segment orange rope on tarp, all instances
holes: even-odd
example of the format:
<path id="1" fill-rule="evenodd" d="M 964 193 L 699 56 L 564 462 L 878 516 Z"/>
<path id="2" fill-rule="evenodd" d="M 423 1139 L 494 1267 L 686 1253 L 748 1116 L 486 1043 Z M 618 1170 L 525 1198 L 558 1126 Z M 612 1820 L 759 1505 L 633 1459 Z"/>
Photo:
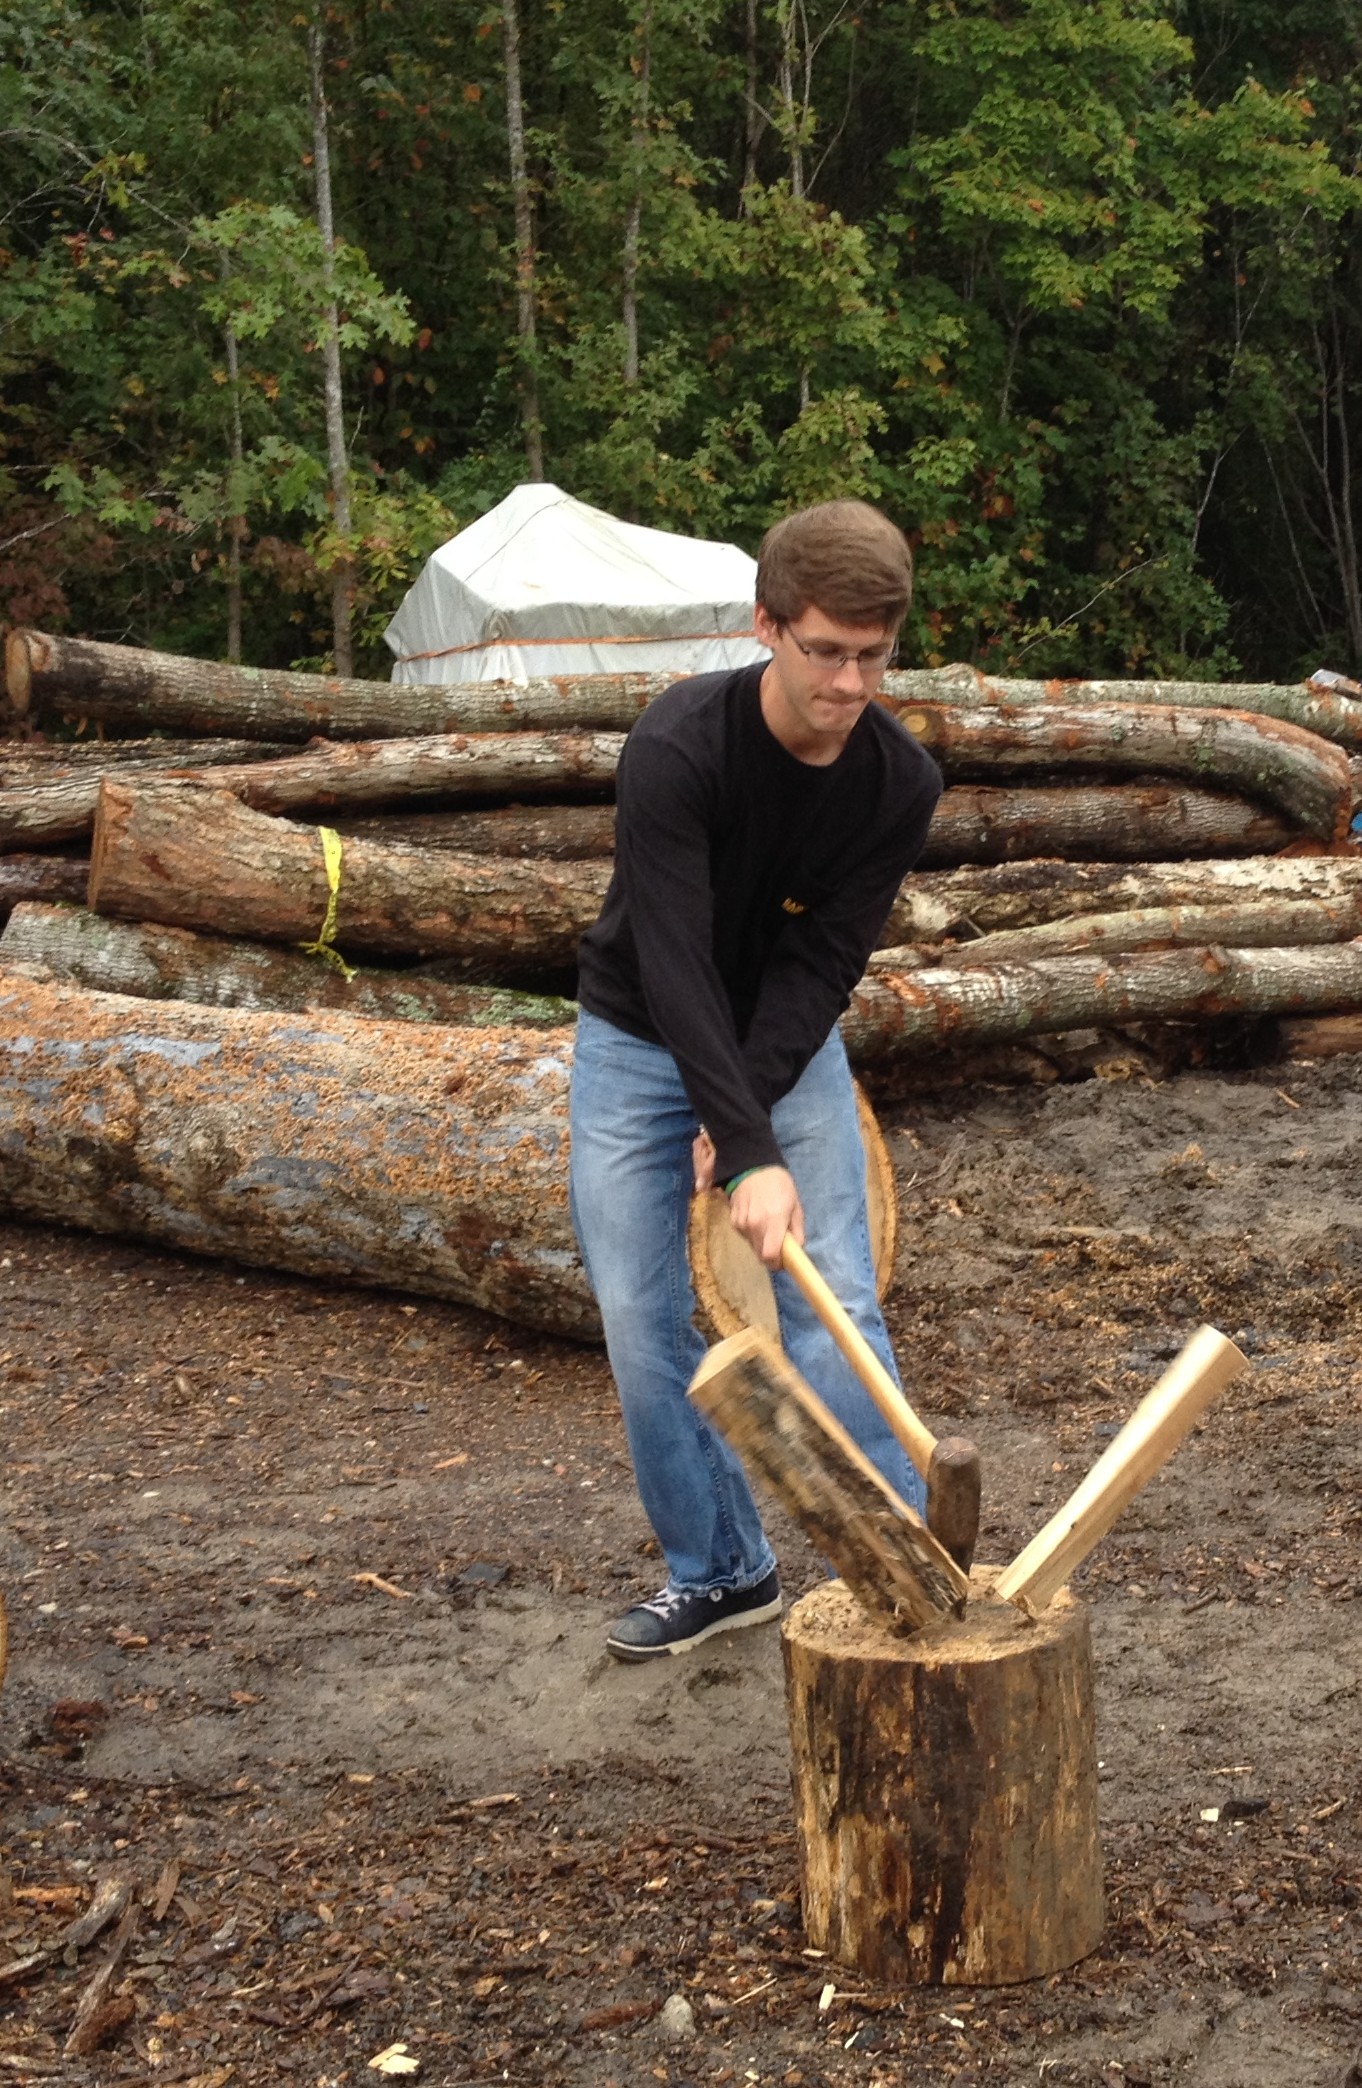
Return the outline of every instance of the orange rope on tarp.
<path id="1" fill-rule="evenodd" d="M 612 635 L 569 637 L 495 637 L 444 648 L 398 656 L 399 664 L 503 646 L 666 644 L 755 637 L 755 631 L 749 628 L 736 631 L 646 635 Z"/>

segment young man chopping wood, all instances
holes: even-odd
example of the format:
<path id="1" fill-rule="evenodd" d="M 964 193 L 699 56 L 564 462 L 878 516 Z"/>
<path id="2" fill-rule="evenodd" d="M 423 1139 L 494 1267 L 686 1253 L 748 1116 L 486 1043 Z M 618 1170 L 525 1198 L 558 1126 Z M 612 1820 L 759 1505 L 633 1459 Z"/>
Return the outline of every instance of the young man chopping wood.
<path id="1" fill-rule="evenodd" d="M 696 1328 L 686 1246 L 689 1195 L 717 1183 L 729 1194 L 731 1222 L 774 1273 L 783 1344 L 791 1360 L 902 1498 L 921 1508 L 921 1483 L 849 1366 L 778 1264 L 787 1232 L 806 1249 L 889 1372 L 896 1369 L 877 1299 L 852 1083 L 837 1025 L 925 835 L 942 783 L 933 761 L 874 699 L 910 601 L 912 559 L 902 534 L 871 506 L 837 500 L 791 515 L 767 532 L 757 565 L 755 629 L 769 662 L 680 681 L 652 704 L 630 733 L 618 770 L 615 871 L 600 918 L 582 941 L 571 1121 L 573 1219 L 603 1320 L 641 1498 L 668 1563 L 667 1586 L 620 1618 L 606 1641 L 616 1658 L 635 1661 L 686 1651 L 718 1631 L 763 1622 L 781 1610 L 777 1567 L 739 1461 L 685 1396 L 706 1347 Z"/>

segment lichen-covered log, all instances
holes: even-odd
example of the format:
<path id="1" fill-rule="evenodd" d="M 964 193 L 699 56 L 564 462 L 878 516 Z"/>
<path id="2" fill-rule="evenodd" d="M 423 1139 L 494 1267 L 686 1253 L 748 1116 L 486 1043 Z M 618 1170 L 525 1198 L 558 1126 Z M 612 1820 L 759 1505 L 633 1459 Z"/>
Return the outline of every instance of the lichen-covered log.
<path id="1" fill-rule="evenodd" d="M 260 943 L 195 934 L 191 931 L 107 918 L 82 907 L 29 904 L 17 905 L 0 937 L 0 963 L 38 965 L 55 978 L 95 990 L 149 999 L 174 999 L 222 1007 L 287 1012 L 326 1008 L 371 1018 L 488 1027 L 560 1028 L 576 1020 L 576 1003 L 560 997 L 431 979 L 409 971 L 357 969 L 349 978 L 317 957 Z"/>
<path id="2" fill-rule="evenodd" d="M 106 778 L 102 784 L 91 861 L 89 904 L 110 916 L 273 942 L 298 942 L 316 938 L 326 917 L 329 891 L 319 833 L 250 809 L 227 792 L 196 783 L 130 785 Z M 343 847 L 335 942 L 347 954 L 463 958 L 487 980 L 573 963 L 579 937 L 599 911 L 610 873 L 607 864 L 525 862 L 351 841 Z"/>
<path id="3" fill-rule="evenodd" d="M 1355 682 L 1335 692 L 1309 682 L 1284 684 L 1111 680 L 1043 680 L 990 676 L 966 664 L 935 669 L 894 671 L 885 677 L 885 693 L 895 702 L 942 702 L 973 708 L 983 705 L 1101 707 L 1112 705 L 1164 705 L 1187 709 L 1226 709 L 1277 718 L 1352 750 L 1362 750 L 1362 702 Z"/>
<path id="4" fill-rule="evenodd" d="M 498 732 L 519 727 L 626 730 L 650 699 L 677 677 L 665 675 L 538 678 L 524 684 L 398 684 L 238 666 L 20 629 L 11 633 L 6 644 L 6 685 L 15 715 L 49 714 L 66 718 L 85 717 L 142 731 L 151 729 L 302 741 L 318 734 L 341 739 L 402 738 L 425 734 Z"/>
<path id="5" fill-rule="evenodd" d="M 87 890 L 89 870 L 88 859 L 20 853 L 0 856 L 0 925 L 7 921 L 14 906 L 27 901 L 59 902 L 84 900 Z"/>
<path id="6" fill-rule="evenodd" d="M 964 1615 L 907 1637 L 861 1611 L 841 1582 L 825 1583 L 794 1605 L 783 1628 L 796 1824 L 800 1850 L 805 1926 L 813 1946 L 884 1985 L 998 1985 L 1047 1976 L 1075 1962 L 1097 1946 L 1104 1921 L 1091 1651 L 1086 1612 L 1066 1593 L 1031 1625 L 988 1595 L 992 1569 L 978 1569 Z"/>
<path id="7" fill-rule="evenodd" d="M 841 1027 L 850 1054 L 863 1063 L 1091 1026 L 1108 1027 L 1138 1020 L 1332 1012 L 1362 1008 L 1362 942 L 1300 949 L 1241 950 L 1209 947 L 1111 955 L 1079 955 L 975 968 L 868 974 L 856 988 Z"/>
<path id="8" fill-rule="evenodd" d="M 1227 710 L 1182 711 L 1170 706 L 1141 706 L 962 709 L 942 704 L 891 704 L 908 730 L 931 750 L 949 781 L 1058 770 L 1170 774 L 1203 787 L 1214 786 L 1270 804 L 1308 833 L 1321 839 L 1341 839 L 1347 830 L 1354 800 L 1348 756 L 1316 735 L 1280 721 Z"/>
<path id="9" fill-rule="evenodd" d="M 16 1217 L 116 1234 L 329 1280 L 386 1286 L 475 1305 L 560 1335 L 595 1338 L 597 1313 L 574 1244 L 566 1201 L 567 1091 L 571 1033 L 462 1029 L 368 1021 L 335 1013 L 282 1016 L 96 994 L 0 969 L 0 1209 Z"/>
<path id="10" fill-rule="evenodd" d="M 955 784 L 946 789 L 938 803 L 919 862 L 922 869 L 1057 857 L 1069 860 L 1142 861 L 1265 852 L 1288 845 L 1300 831 L 1264 806 L 1214 792 L 1158 782 L 1101 785 L 1077 783 L 1073 785 L 999 788 Z"/>
<path id="11" fill-rule="evenodd" d="M 603 859 L 613 854 L 615 813 L 611 804 L 560 804 L 530 807 L 513 805 L 480 811 L 409 812 L 397 809 L 365 816 L 341 812 L 329 821 L 343 834 L 379 842 L 448 849 L 461 853 L 530 857 L 556 861 Z"/>
<path id="12" fill-rule="evenodd" d="M 1307 899 L 1219 906 L 1154 907 L 1054 922 L 982 936 L 974 942 L 899 946 L 875 951 L 868 967 L 871 971 L 910 970 L 947 963 L 958 969 L 1003 962 L 1028 962 L 1041 957 L 1211 945 L 1241 948 L 1269 948 L 1343 942 L 1362 935 L 1362 896 L 1361 892 L 1337 900 Z"/>
<path id="13" fill-rule="evenodd" d="M 1310 856 L 1255 857 L 1232 861 L 1133 865 L 1081 864 L 1044 860 L 913 874 L 901 888 L 882 939 L 884 945 L 973 939 L 979 935 L 1075 917 L 1153 907 L 1236 904 L 1246 901 L 1321 899 L 1334 903 L 1362 894 L 1362 858 L 1324 853 Z"/>
<path id="14" fill-rule="evenodd" d="M 283 746 L 237 741 L 107 743 L 105 747 L 43 748 L 40 760 L 0 758 L 0 849 L 42 849 L 85 837 L 91 830 L 100 783 L 105 773 L 124 778 L 182 771 L 188 762 L 195 770 L 229 768 L 234 775 L 245 764 L 268 761 L 287 751 Z"/>

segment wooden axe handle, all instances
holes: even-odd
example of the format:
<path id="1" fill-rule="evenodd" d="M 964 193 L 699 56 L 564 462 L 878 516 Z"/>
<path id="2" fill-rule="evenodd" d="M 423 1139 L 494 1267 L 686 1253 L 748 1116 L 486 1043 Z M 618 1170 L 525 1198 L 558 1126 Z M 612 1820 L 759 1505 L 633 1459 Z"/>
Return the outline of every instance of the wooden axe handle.
<path id="1" fill-rule="evenodd" d="M 787 1234 L 782 1249 L 782 1264 L 861 1381 L 885 1421 L 920 1475 L 926 1479 L 937 1441 L 916 1414 L 801 1247 Z"/>

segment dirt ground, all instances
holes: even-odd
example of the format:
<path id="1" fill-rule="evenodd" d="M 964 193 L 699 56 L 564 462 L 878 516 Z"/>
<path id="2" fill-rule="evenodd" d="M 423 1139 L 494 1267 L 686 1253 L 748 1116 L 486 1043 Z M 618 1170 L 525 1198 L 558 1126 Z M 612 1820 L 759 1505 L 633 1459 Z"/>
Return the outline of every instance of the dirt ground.
<path id="1" fill-rule="evenodd" d="M 966 1422 L 985 1453 L 985 1559 L 1008 1559 L 1076 1481 L 1194 1325 L 1206 1318 L 1240 1341 L 1254 1365 L 1078 1576 L 1093 1613 L 1109 1922 L 1099 1952 L 1072 1971 L 1020 1989 L 886 1991 L 813 1955 L 801 1930 L 777 1631 L 748 1631 L 657 1667 L 621 1668 L 602 1654 L 605 1621 L 659 1581 L 602 1358 L 463 1310 L 190 1261 L 125 1243 L 0 1224 L 0 1405 L 7 1470 L 0 1566 L 13 1647 L 0 1707 L 0 2076 L 17 2080 L 361 2083 L 380 2051 L 402 2041 L 429 2083 L 638 2088 L 660 2083 L 1130 2084 L 1130 2088 L 1341 2088 L 1362 2039 L 1358 1967 L 1362 1456 L 1356 1275 L 1362 1248 L 1362 1067 L 1347 1059 L 1312 1067 L 965 1093 L 886 1109 L 903 1213 L 891 1318 L 909 1389 L 930 1419 Z M 108 1954 L 110 1933 L 17 1975 L 5 1969 L 59 1935 L 111 1870 L 132 1881 L 134 1912 L 105 2002 L 110 2040 L 91 2060 L 62 2057 L 79 1997 Z M 820 1572 L 800 1536 L 771 1516 L 789 1594 Z M 672 2041 L 662 2004 L 687 2000 L 695 2031 Z"/>

